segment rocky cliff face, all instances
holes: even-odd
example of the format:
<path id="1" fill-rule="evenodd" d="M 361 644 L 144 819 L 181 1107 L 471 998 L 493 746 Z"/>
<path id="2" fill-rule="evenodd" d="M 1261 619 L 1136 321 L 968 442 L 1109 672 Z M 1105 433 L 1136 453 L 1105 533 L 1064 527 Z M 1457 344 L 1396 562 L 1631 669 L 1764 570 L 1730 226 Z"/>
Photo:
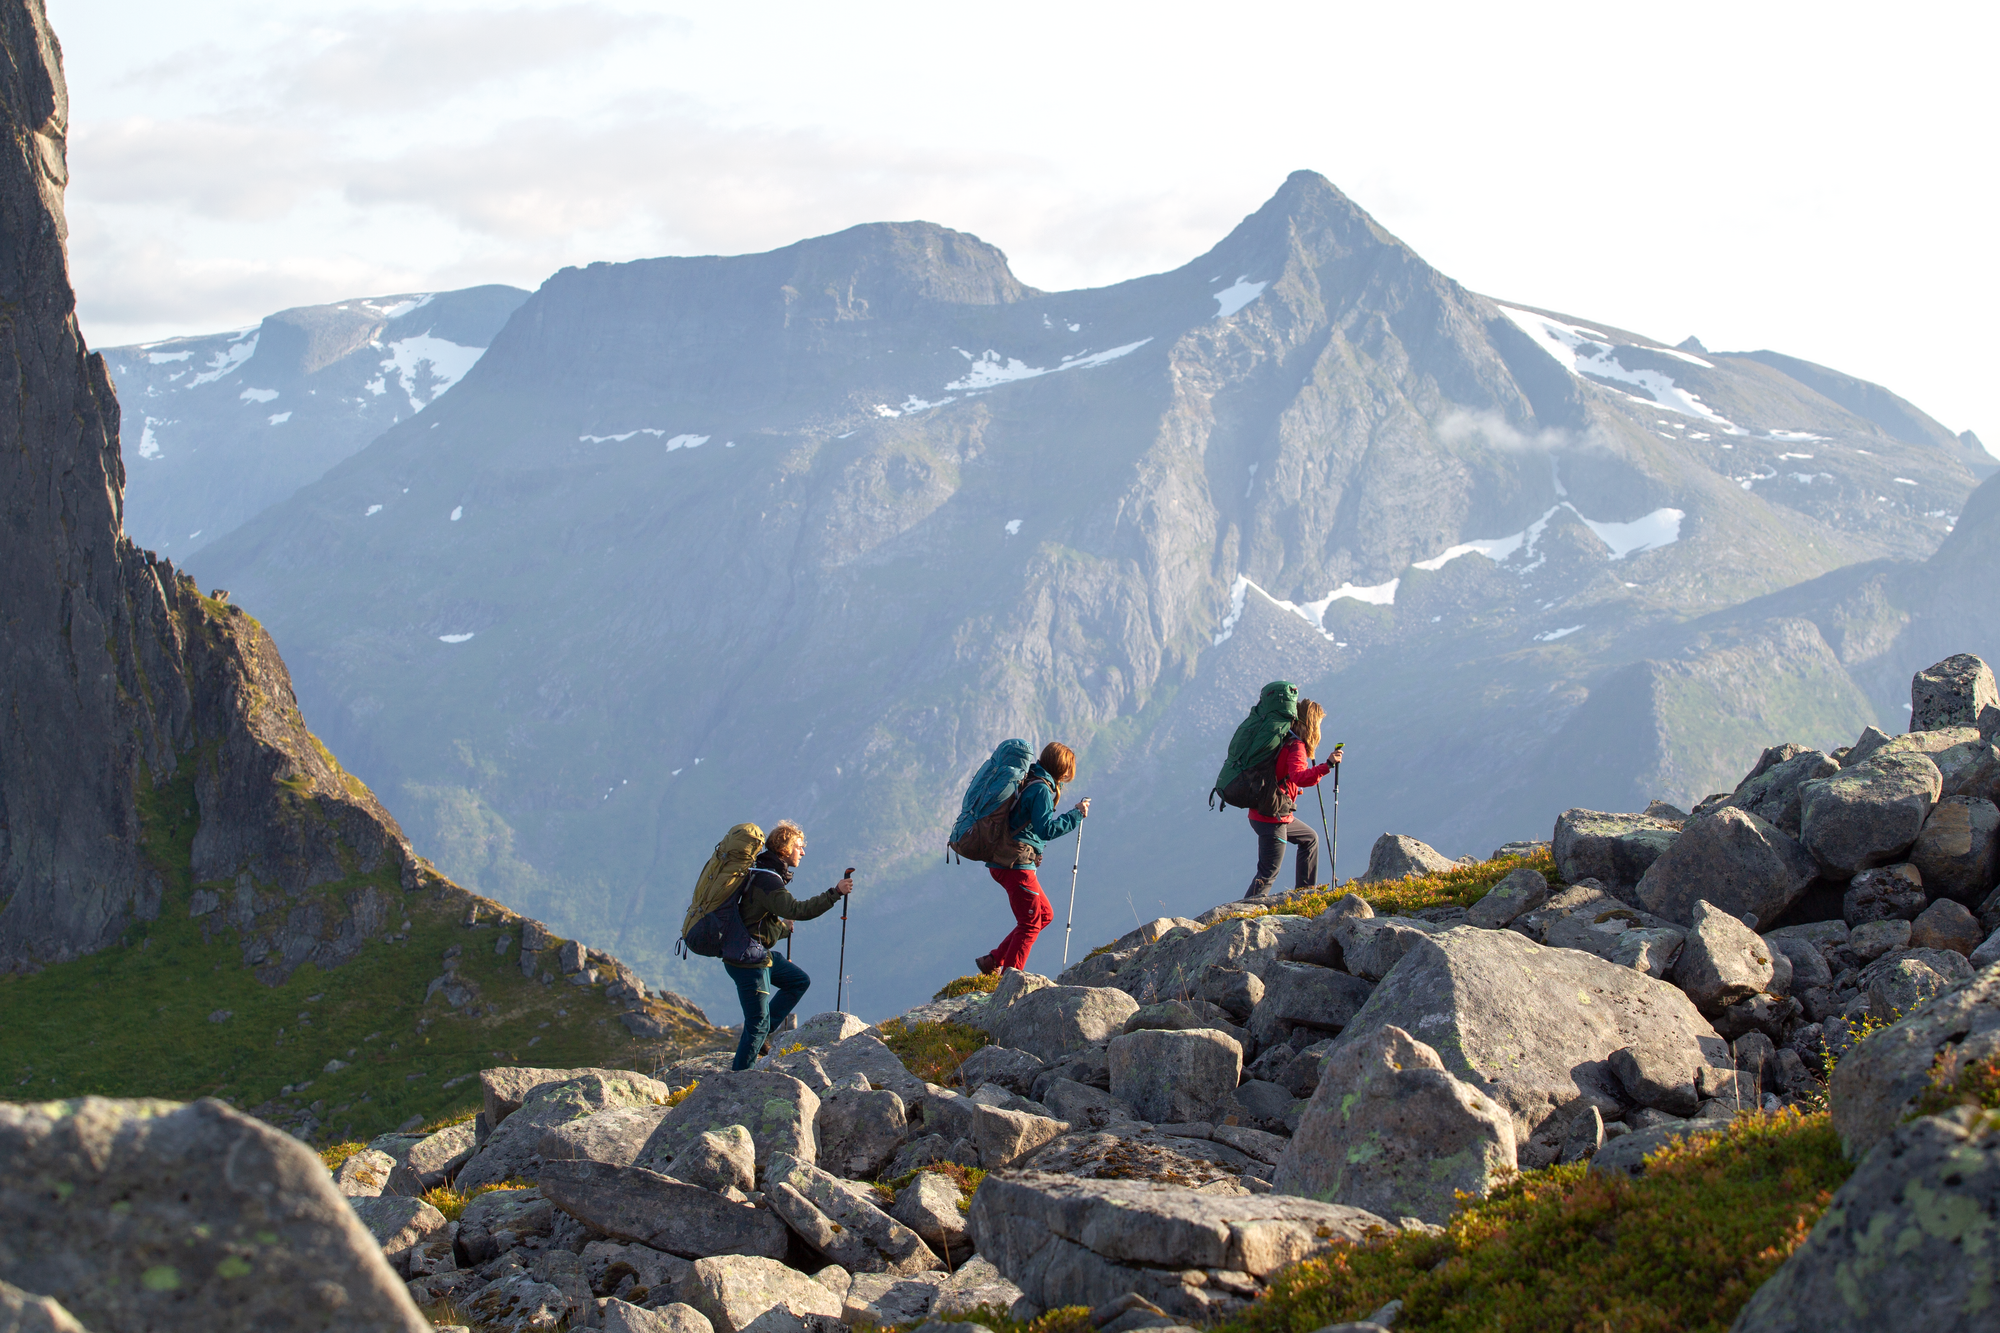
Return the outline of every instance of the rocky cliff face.
<path id="1" fill-rule="evenodd" d="M 238 608 L 200 596 L 191 579 L 133 545 L 122 533 L 119 408 L 102 357 L 88 352 L 78 331 L 66 268 L 62 198 L 67 107 L 56 42 L 37 5 L 6 7 L 8 152 L 0 153 L 0 207 L 9 244 L 0 256 L 0 297 L 16 314 L 5 330 L 17 377 L 5 431 L 4 629 L 0 650 L 0 969 L 27 969 L 103 948 L 132 921 L 157 914 L 162 880 L 142 850 L 142 810 L 149 796 L 191 767 L 201 816 L 192 851 L 197 880 L 229 879 L 286 894 L 387 867 L 413 887 L 419 868 L 395 821 L 312 737 L 301 720 L 285 668 L 261 628 Z"/>
<path id="2" fill-rule="evenodd" d="M 1482 297 L 1439 273 L 1320 177 L 1301 172 L 1209 253 L 1178 270 L 1088 292 L 1040 293 L 1017 283 L 991 245 L 926 223 L 864 226 L 762 255 L 652 260 L 559 272 L 516 312 L 480 363 L 436 403 L 199 556 L 199 567 L 269 617 L 324 728 L 455 873 L 616 947 L 686 989 L 665 959 L 692 874 L 723 827 L 791 814 L 889 893 L 854 906 L 887 961 L 864 976 L 884 1007 L 928 992 L 936 952 L 978 954 L 1001 923 L 974 871 L 939 878 L 940 832 L 965 777 L 1000 738 L 1064 736 L 1085 748 L 1084 790 L 1105 799 L 1089 840 L 1117 875 L 1078 903 L 1090 931 L 1248 879 L 1240 818 L 1190 830 L 1227 733 L 1263 680 L 1286 677 L 1328 702 L 1353 764 L 1345 802 L 1351 840 L 1394 827 L 1467 852 L 1540 831 L 1550 809 L 1699 798 L 1756 758 L 1748 734 L 1843 742 L 1876 714 L 1814 625 L 1688 629 L 1688 621 L 1868 559 L 1929 556 L 1974 483 L 1944 428 L 1896 434 L 1764 360 L 1681 350 L 1603 324 Z M 1688 726 L 1713 702 L 1757 727 Z M 808 931 L 798 945 L 809 969 L 831 967 Z"/>

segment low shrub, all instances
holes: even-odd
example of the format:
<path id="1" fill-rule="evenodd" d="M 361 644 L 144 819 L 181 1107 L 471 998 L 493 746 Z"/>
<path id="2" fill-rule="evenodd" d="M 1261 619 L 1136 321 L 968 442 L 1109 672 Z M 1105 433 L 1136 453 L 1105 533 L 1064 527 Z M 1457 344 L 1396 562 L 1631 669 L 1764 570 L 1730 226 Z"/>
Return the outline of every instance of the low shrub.
<path id="1" fill-rule="evenodd" d="M 1966 1059 L 1959 1048 L 1955 1047 L 1940 1054 L 1934 1063 L 1927 1086 L 1918 1097 L 1915 1107 L 1908 1118 L 1940 1114 L 1961 1105 L 1971 1105 L 1987 1109 L 2000 1109 L 2000 1057 Z"/>
<path id="2" fill-rule="evenodd" d="M 459 1221 L 469 1201 L 480 1195 L 490 1191 L 533 1188 L 534 1182 L 517 1179 L 510 1179 L 501 1182 L 478 1185 L 467 1191 L 461 1191 L 449 1185 L 434 1187 L 420 1197 L 434 1207 L 449 1221 Z"/>
<path id="3" fill-rule="evenodd" d="M 330 1145 L 318 1150 L 318 1155 L 330 1172 L 337 1172 L 347 1160 L 367 1147 L 367 1143 L 356 1141 L 345 1141 Z"/>
<path id="4" fill-rule="evenodd" d="M 1461 1209 L 1439 1236 L 1407 1235 L 1371 1245 L 1345 1246 L 1280 1273 L 1263 1298 L 1217 1333 L 1308 1333 L 1329 1323 L 1359 1319 L 1395 1298 L 1406 1302 L 1397 1328 L 1409 1333 L 1439 1330 L 1599 1333 L 1607 1327 L 1625 1333 L 1726 1330 L 1747 1298 L 1797 1246 L 1851 1171 L 1825 1113 L 1743 1116 L 1721 1133 L 1675 1142 L 1651 1156 L 1640 1178 L 1594 1174 L 1581 1164 L 1525 1173 L 1490 1197 Z"/>
<path id="5" fill-rule="evenodd" d="M 1316 915 L 1345 893 L 1356 892 L 1379 914 L 1410 914 L 1426 908 L 1450 905 L 1471 907 L 1502 879 L 1520 868 L 1539 870 L 1553 888 L 1562 886 L 1550 852 L 1543 850 L 1529 856 L 1506 856 L 1459 867 L 1436 875 L 1365 884 L 1351 881 L 1341 886 L 1329 886 L 1291 897 L 1270 909 L 1269 914 Z"/>
<path id="6" fill-rule="evenodd" d="M 948 983 L 933 996 L 933 1002 L 975 993 L 990 994 L 996 990 L 1001 975 L 997 972 L 988 974 L 961 976 Z"/>
<path id="7" fill-rule="evenodd" d="M 946 1085 L 954 1081 L 958 1068 L 968 1056 L 991 1041 L 985 1033 L 968 1025 L 950 1022 L 922 1023 L 911 1026 L 899 1018 L 883 1023 L 880 1028 L 882 1039 L 912 1073 L 930 1083 Z"/>

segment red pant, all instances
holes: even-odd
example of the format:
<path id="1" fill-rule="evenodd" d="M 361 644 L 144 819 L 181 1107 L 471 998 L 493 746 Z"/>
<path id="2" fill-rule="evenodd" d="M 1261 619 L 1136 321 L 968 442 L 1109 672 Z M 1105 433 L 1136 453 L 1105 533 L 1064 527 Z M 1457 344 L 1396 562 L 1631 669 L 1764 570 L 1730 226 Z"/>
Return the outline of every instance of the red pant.
<path id="1" fill-rule="evenodd" d="M 1041 888 L 1033 867 L 1006 869 L 988 867 L 991 877 L 1006 889 L 1017 926 L 990 955 L 996 966 L 1025 969 L 1033 945 L 1040 931 L 1053 920 L 1053 909 Z"/>

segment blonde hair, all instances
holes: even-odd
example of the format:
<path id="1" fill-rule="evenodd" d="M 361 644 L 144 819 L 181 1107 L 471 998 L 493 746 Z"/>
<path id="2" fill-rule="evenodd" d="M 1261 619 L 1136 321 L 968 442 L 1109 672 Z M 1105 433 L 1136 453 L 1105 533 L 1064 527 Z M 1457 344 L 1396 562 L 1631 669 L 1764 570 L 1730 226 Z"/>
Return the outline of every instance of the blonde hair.
<path id="1" fill-rule="evenodd" d="M 1050 775 L 1059 787 L 1075 778 L 1076 760 L 1073 750 L 1063 743 L 1051 741 L 1045 746 L 1037 761 Z"/>
<path id="2" fill-rule="evenodd" d="M 1305 745 L 1309 758 L 1316 754 L 1321 738 L 1321 723 L 1324 716 L 1324 708 L 1312 700 L 1304 699 L 1299 702 L 1292 731 Z"/>
<path id="3" fill-rule="evenodd" d="M 795 822 L 788 820 L 781 820 L 770 830 L 766 840 L 766 846 L 781 854 L 796 845 L 798 849 L 803 850 L 806 840 L 803 829 Z"/>

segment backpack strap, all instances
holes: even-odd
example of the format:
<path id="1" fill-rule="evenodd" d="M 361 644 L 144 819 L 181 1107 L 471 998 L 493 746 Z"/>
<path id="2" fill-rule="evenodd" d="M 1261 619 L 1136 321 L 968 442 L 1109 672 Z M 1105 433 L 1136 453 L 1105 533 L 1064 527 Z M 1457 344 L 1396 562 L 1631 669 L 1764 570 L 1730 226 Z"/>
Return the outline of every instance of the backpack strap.
<path id="1" fill-rule="evenodd" d="M 1031 785 L 1042 785 L 1048 787 L 1054 795 L 1058 791 L 1051 780 L 1043 777 L 1035 777 L 1024 781 L 1013 797 L 1015 804 L 1014 813 L 1010 816 L 1008 826 L 1010 832 L 1026 826 L 1026 817 L 1021 814 L 1020 799 Z"/>

